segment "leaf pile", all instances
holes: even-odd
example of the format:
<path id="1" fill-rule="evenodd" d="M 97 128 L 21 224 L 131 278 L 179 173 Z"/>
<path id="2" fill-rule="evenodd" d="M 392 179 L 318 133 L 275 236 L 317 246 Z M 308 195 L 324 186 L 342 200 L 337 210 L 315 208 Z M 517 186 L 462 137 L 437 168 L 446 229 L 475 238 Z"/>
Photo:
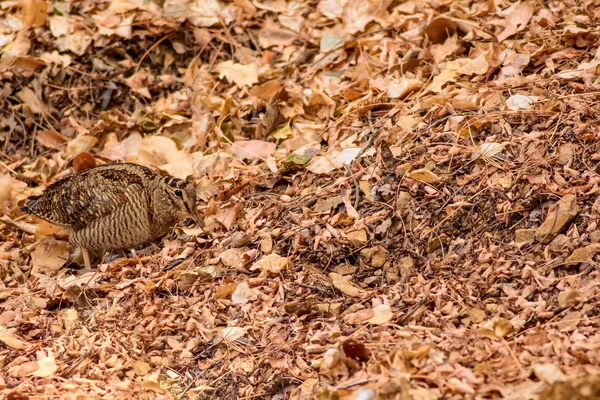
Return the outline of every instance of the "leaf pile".
<path id="1" fill-rule="evenodd" d="M 0 394 L 4 397 L 116 398 L 415 399 L 493 398 L 520 399 L 599 398 L 599 323 L 600 186 L 599 96 L 600 38 L 597 27 L 600 8 L 595 2 L 472 1 L 128 0 L 61 2 L 5 1 L 0 9 L 0 151 L 0 370 Z M 197 183 L 203 219 L 198 227 L 178 227 L 155 248 L 139 249 L 128 255 L 105 255 L 96 272 L 83 274 L 73 267 L 77 257 L 60 228 L 20 216 L 19 205 L 54 181 L 100 162 L 133 161 Z"/>

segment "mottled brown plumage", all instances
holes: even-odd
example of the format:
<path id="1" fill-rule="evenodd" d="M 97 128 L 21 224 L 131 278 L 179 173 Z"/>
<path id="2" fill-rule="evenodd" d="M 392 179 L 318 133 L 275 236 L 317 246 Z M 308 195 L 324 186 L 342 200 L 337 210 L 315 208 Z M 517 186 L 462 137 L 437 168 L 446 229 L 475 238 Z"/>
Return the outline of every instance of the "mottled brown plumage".
<path id="1" fill-rule="evenodd" d="M 58 181 L 47 187 L 40 196 L 31 196 L 22 210 L 28 213 L 33 214 L 51 223 L 61 226 L 69 234 L 71 243 L 82 247 L 86 268 L 90 268 L 89 256 L 87 250 L 127 249 L 148 243 L 166 234 L 176 223 L 189 216 L 196 217 L 195 203 L 196 193 L 194 185 L 190 182 L 169 176 L 161 176 L 146 167 L 131 163 L 99 165 Z"/>

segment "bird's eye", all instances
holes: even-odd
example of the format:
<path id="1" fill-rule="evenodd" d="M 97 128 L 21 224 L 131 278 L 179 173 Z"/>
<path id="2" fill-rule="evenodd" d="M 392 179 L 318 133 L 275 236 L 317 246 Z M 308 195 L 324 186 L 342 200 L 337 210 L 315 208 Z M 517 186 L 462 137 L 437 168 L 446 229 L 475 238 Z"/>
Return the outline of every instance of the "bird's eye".
<path id="1" fill-rule="evenodd" d="M 183 195 L 182 191 L 178 189 L 179 190 L 175 190 L 174 192 L 175 196 L 179 197 L 180 198 L 184 197 L 183 196 Z"/>

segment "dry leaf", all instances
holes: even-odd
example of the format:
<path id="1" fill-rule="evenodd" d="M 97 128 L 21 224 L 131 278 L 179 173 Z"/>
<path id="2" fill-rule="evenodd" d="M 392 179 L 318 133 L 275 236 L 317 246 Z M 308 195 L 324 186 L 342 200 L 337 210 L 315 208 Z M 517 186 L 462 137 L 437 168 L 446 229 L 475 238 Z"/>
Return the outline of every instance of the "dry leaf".
<path id="1" fill-rule="evenodd" d="M 364 291 L 350 282 L 342 276 L 336 273 L 328 273 L 334 287 L 339 290 L 346 295 L 354 297 L 358 297 L 362 295 Z"/>
<path id="2" fill-rule="evenodd" d="M 253 160 L 258 159 L 265 159 L 271 155 L 275 151 L 276 147 L 275 143 L 258 140 L 248 140 L 246 141 L 238 141 L 234 142 L 231 146 L 232 154 L 238 158 L 243 159 Z"/>
<path id="3" fill-rule="evenodd" d="M 34 91 L 27 87 L 26 87 L 17 93 L 17 97 L 23 101 L 31 110 L 33 113 L 46 115 L 48 114 L 48 110 L 46 106 L 43 102 Z"/>
<path id="4" fill-rule="evenodd" d="M 426 169 L 419 169 L 417 170 L 411 171 L 408 175 L 409 178 L 417 180 L 425 183 L 432 184 L 439 182 L 441 180 L 438 175 L 437 175 L 431 171 Z"/>
<path id="5" fill-rule="evenodd" d="M 239 327 L 226 327 L 218 331 L 217 335 L 221 340 L 225 340 L 229 342 L 231 342 L 239 339 L 245 336 L 247 331 L 243 328 Z"/>
<path id="6" fill-rule="evenodd" d="M 231 297 L 232 304 L 245 304 L 256 297 L 254 290 L 250 288 L 247 282 L 243 282 L 238 284 Z"/>
<path id="7" fill-rule="evenodd" d="M 256 262 L 253 265 L 250 269 L 252 271 L 257 270 L 261 270 L 261 275 L 272 276 L 277 276 L 285 270 L 288 264 L 288 260 L 286 257 L 282 257 L 274 253 L 264 256 Z"/>
<path id="8" fill-rule="evenodd" d="M 514 94 L 507 100 L 506 104 L 509 110 L 513 110 L 514 111 L 522 109 L 531 109 L 534 102 L 538 101 L 538 96 L 527 96 L 519 94 Z"/>
<path id="9" fill-rule="evenodd" d="M 386 324 L 393 318 L 393 314 L 392 310 L 390 306 L 386 304 L 380 304 L 372 309 L 374 315 L 367 322 L 371 324 L 378 325 Z"/>
<path id="10" fill-rule="evenodd" d="M 68 139 L 66 138 L 58 132 L 52 129 L 48 130 L 42 130 L 37 132 L 36 138 L 43 146 L 54 149 L 58 149 L 63 145 L 68 142 Z"/>
<path id="11" fill-rule="evenodd" d="M 53 375 L 57 371 L 58 367 L 54 358 L 50 353 L 49 355 L 42 358 L 37 361 L 38 368 L 34 371 L 29 374 L 30 375 L 38 377 L 48 377 Z"/>
<path id="12" fill-rule="evenodd" d="M 524 29 L 529 21 L 533 14 L 534 8 L 532 4 L 528 2 L 518 2 L 505 11 L 504 12 L 508 17 L 505 29 L 497 36 L 498 40 L 501 42 L 516 33 Z"/>
<path id="13" fill-rule="evenodd" d="M 51 273 L 61 268 L 69 260 L 70 248 L 68 242 L 60 241 L 50 237 L 45 237 L 40 240 L 40 242 L 32 253 L 32 274 L 42 273 L 43 274 Z"/>
<path id="14" fill-rule="evenodd" d="M 92 136 L 88 135 L 80 135 L 72 140 L 67 144 L 67 153 L 69 157 L 73 158 L 79 154 L 84 152 L 88 152 L 93 149 L 93 147 L 98 143 L 98 139 Z"/>
<path id="15" fill-rule="evenodd" d="M 28 343 L 18 338 L 13 334 L 6 328 L 0 324 L 0 342 L 4 343 L 7 346 L 12 348 L 16 350 L 20 350 L 24 349 L 28 347 Z"/>
<path id="16" fill-rule="evenodd" d="M 219 63 L 215 66 L 215 70 L 219 75 L 220 79 L 226 78 L 229 82 L 234 83 L 239 87 L 250 86 L 258 83 L 258 69 L 255 63 L 247 65 L 236 63 L 230 60 Z"/>

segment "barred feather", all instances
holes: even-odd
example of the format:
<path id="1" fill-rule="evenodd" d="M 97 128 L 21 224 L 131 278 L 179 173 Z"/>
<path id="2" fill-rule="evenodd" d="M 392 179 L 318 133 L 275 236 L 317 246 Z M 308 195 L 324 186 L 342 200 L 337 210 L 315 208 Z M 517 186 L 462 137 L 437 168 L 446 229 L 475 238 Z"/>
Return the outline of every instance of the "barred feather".
<path id="1" fill-rule="evenodd" d="M 187 216 L 194 216 L 196 195 L 195 186 L 190 182 L 168 176 L 162 176 L 143 166 L 130 163 L 99 165 L 56 182 L 46 188 L 41 195 L 29 197 L 22 211 L 35 215 L 49 222 L 63 227 L 69 234 L 72 243 L 91 250 L 132 248 L 152 241 L 166 234 L 177 223 Z"/>

